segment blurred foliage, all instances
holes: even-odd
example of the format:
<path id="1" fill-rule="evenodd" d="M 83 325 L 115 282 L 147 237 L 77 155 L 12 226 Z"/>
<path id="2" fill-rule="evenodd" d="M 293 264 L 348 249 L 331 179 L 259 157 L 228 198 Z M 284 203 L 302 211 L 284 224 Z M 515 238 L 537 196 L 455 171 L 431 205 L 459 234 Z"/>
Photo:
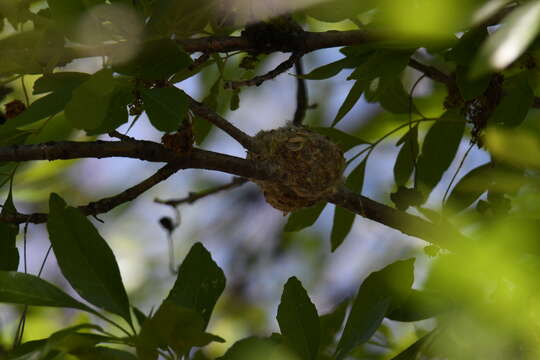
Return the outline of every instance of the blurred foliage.
<path id="1" fill-rule="evenodd" d="M 148 281 L 131 293 L 120 273 L 120 260 L 94 225 L 74 204 L 79 200 L 96 200 L 66 174 L 77 162 L 0 164 L 0 185 L 6 198 L 0 215 L 13 216 L 21 203 L 26 210 L 43 211 L 49 199 L 48 236 L 61 273 L 52 282 L 26 269 L 26 226 L 0 223 L 0 302 L 19 305 L 5 309 L 23 315 L 0 332 L 0 359 L 209 359 L 220 355 L 223 360 L 262 358 L 299 360 L 352 359 L 540 359 L 540 245 L 540 128 L 539 124 L 540 90 L 540 1 L 480 0 L 328 0 L 324 1 L 186 0 L 0 0 L 0 147 L 17 146 L 69 140 L 83 141 L 103 136 L 146 115 L 155 132 L 163 135 L 191 122 L 196 145 L 212 145 L 212 124 L 190 112 L 185 83 L 196 80 L 205 106 L 221 114 L 257 106 L 246 101 L 258 90 L 232 89 L 230 81 L 252 79 L 275 59 L 268 53 L 294 44 L 304 29 L 324 35 L 354 29 L 366 34 L 365 41 L 352 40 L 340 49 L 337 59 L 308 54 L 310 70 L 296 77 L 321 88 L 309 105 L 305 124 L 340 146 L 348 161 L 344 184 L 358 195 L 365 190 L 364 184 L 379 179 L 368 167 L 378 161 L 378 150 L 384 146 L 392 148 L 393 182 L 390 189 L 378 184 L 381 202 L 424 219 L 443 229 L 449 224 L 467 234 L 466 241 L 453 242 L 450 250 L 429 245 L 423 249 L 431 258 L 428 270 L 418 265 L 421 254 L 407 255 L 368 274 L 354 292 L 330 294 L 333 310 L 322 312 L 314 294 L 332 251 L 341 247 L 357 221 L 355 213 L 335 206 L 329 238 L 308 231 L 328 208 L 326 201 L 290 214 L 284 228 L 274 229 L 275 244 L 231 243 L 225 272 L 202 242 L 196 242 L 185 254 L 169 294 L 149 312 L 139 310 L 139 300 L 161 292 L 159 281 Z M 206 214 L 216 232 L 226 229 L 234 237 L 233 228 L 255 215 L 258 197 L 251 188 L 241 193 L 232 205 L 224 201 L 220 217 Z M 182 46 L 190 39 L 210 37 L 215 45 L 231 34 L 257 43 L 248 51 L 202 53 L 191 55 Z M 287 257 L 299 261 L 312 284 L 292 275 L 280 290 L 253 280 L 255 273 L 281 266 Z M 282 294 L 276 311 L 257 306 L 249 294 L 266 286 Z M 330 106 L 334 79 L 345 79 L 348 90 L 336 110 Z M 62 313 L 41 307 L 76 309 L 79 318 L 60 321 Z M 72 65 L 92 59 L 100 61 L 95 71 L 83 71 Z M 179 214 L 167 224 L 168 236 L 182 223 Z M 479 154 L 488 160 L 464 166 L 470 154 Z M 139 254 L 137 266 L 153 265 L 149 254 Z M 198 191 L 215 185 L 206 178 L 197 178 Z M 228 335 L 245 337 L 235 343 L 225 342 Z"/>

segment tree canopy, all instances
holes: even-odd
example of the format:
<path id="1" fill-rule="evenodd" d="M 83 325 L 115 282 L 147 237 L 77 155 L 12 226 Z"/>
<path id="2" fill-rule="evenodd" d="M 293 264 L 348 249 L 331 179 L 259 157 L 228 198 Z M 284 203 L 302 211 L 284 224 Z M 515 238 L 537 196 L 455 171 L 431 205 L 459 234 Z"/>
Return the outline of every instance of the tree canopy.
<path id="1" fill-rule="evenodd" d="M 177 215 L 159 220 L 171 243 L 175 230 L 182 229 L 178 207 L 251 183 L 258 185 L 267 204 L 289 216 L 279 233 L 295 233 L 313 226 L 328 205 L 335 208 L 323 257 L 331 257 L 342 245 L 360 216 L 425 242 L 423 248 L 368 274 L 351 296 L 341 296 L 330 312 L 322 312 L 297 273 L 283 284 L 280 303 L 274 315 L 278 332 L 261 334 L 255 330 L 235 343 L 226 342 L 222 359 L 276 358 L 306 360 L 331 359 L 537 359 L 540 355 L 538 314 L 540 310 L 539 278 L 540 192 L 540 70 L 540 1 L 478 0 L 324 0 L 320 1 L 160 0 L 0 0 L 0 100 L 3 107 L 0 122 L 0 186 L 5 198 L 0 215 L 0 303 L 20 305 L 15 335 L 0 345 L 0 359 L 213 359 L 207 346 L 228 340 L 211 325 L 231 278 L 201 241 L 194 242 L 178 268 L 169 262 L 177 280 L 151 311 L 142 311 L 126 289 L 115 250 L 100 232 L 100 216 L 131 202 L 182 170 L 212 171 L 230 175 L 231 181 L 195 191 L 183 198 L 155 199 Z M 67 176 L 61 160 L 113 158 L 163 164 L 155 173 L 109 197 L 85 196 L 83 203 L 69 199 L 69 185 L 52 187 L 25 181 L 37 163 L 55 184 Z M 250 134 L 228 118 L 245 107 L 258 108 L 249 97 L 285 78 L 295 90 L 295 109 L 282 127 Z M 50 250 L 54 253 L 64 286 L 27 270 L 26 244 L 29 224 L 45 224 Z M 36 307 L 69 308 L 88 314 L 87 321 L 72 323 L 41 339 L 26 341 L 27 312 Z M 221 131 L 245 150 L 246 157 L 228 155 L 225 146 L 212 140 L 211 133 Z M 347 83 L 348 92 L 328 117 L 334 93 L 321 89 L 333 82 Z M 384 185 L 370 165 L 391 160 L 393 183 Z M 161 141 L 134 137 L 128 131 L 147 120 Z M 23 185 L 43 194 L 39 200 L 18 200 L 17 191 Z M 411 338 L 397 340 L 394 333 L 407 322 L 417 329 Z M 366 196 L 364 183 L 377 183 L 378 196 Z M 377 151 L 386 145 L 393 149 L 389 160 Z M 276 66 L 270 65 L 280 53 L 288 54 Z M 248 264 L 253 254 L 238 251 Z M 326 49 L 338 49 L 331 57 L 322 55 Z M 199 80 L 199 95 L 190 84 Z M 315 273 L 318 264 L 303 264 Z M 285 253 L 292 250 L 283 246 L 274 252 Z M 428 257 L 429 266 L 417 266 Z"/>

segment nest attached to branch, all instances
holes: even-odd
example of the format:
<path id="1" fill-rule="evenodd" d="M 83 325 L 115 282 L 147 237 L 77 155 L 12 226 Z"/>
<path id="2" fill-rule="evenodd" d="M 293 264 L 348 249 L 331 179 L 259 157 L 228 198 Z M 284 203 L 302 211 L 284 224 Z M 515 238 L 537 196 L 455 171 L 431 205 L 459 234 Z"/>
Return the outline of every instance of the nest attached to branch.
<path id="1" fill-rule="evenodd" d="M 275 181 L 257 180 L 253 179 L 261 188 L 268 203 L 278 210 L 289 212 L 314 205 L 335 192 L 342 181 L 342 176 L 345 165 L 343 153 L 337 145 L 324 136 L 304 127 L 294 126 L 286 126 L 272 130 L 259 132 L 255 137 L 256 151 L 248 152 L 247 159 L 267 164 L 276 175 Z"/>

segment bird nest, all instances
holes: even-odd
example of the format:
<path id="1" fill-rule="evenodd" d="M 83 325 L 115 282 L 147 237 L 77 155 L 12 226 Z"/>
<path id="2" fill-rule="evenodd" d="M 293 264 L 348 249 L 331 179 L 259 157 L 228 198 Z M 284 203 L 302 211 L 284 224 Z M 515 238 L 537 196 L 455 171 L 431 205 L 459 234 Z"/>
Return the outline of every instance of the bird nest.
<path id="1" fill-rule="evenodd" d="M 324 136 L 304 127 L 292 126 L 288 126 L 268 131 L 261 131 L 255 137 L 255 150 L 248 152 L 247 159 L 263 163 L 270 167 L 275 176 L 272 180 L 259 180 L 253 179 L 261 188 L 268 203 L 278 210 L 289 212 L 314 205 L 335 192 L 342 179 L 342 174 L 345 167 L 345 161 L 343 153 L 337 145 Z"/>

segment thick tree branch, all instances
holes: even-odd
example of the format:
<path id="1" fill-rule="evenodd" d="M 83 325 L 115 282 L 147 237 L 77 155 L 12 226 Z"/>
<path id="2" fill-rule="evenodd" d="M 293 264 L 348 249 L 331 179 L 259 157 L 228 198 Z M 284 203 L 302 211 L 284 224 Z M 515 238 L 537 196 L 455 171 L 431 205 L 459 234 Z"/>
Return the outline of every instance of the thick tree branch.
<path id="1" fill-rule="evenodd" d="M 467 238 L 456 230 L 447 226 L 437 225 L 418 217 L 385 205 L 363 196 L 357 194 L 344 187 L 328 199 L 332 203 L 350 211 L 387 226 L 400 231 L 405 234 L 419 238 L 444 248 L 454 250 L 458 249 L 461 245 L 467 242 Z"/>
<path id="2" fill-rule="evenodd" d="M 268 178 L 272 175 L 263 167 L 249 160 L 199 149 L 193 149 L 190 154 L 180 154 L 166 148 L 160 144 L 148 141 L 110 141 L 76 142 L 68 141 L 29 145 L 17 145 L 6 147 L 0 147 L 0 161 L 10 161 L 53 160 L 87 158 L 127 157 L 154 162 L 167 162 L 182 161 L 184 168 L 194 168 L 220 171 L 244 177 Z"/>
<path id="3" fill-rule="evenodd" d="M 136 158 L 149 161 L 170 163 L 151 177 L 120 194 L 81 207 L 86 214 L 94 215 L 108 211 L 116 206 L 133 199 L 160 181 L 165 179 L 180 169 L 195 168 L 213 170 L 253 179 L 272 179 L 272 173 L 262 164 L 252 161 L 218 153 L 197 149 L 193 149 L 189 155 L 178 154 L 165 148 L 160 144 L 147 141 L 128 141 L 62 142 L 32 145 L 14 146 L 0 148 L 0 161 L 56 160 L 60 159 L 120 157 Z M 455 230 L 434 224 L 421 218 L 381 204 L 343 188 L 328 200 L 333 203 L 363 216 L 412 236 L 417 237 L 445 248 L 453 249 L 467 239 Z M 22 223 L 27 222 L 38 223 L 46 221 L 46 214 L 22 215 L 7 217 L 0 217 L 0 221 Z"/>

